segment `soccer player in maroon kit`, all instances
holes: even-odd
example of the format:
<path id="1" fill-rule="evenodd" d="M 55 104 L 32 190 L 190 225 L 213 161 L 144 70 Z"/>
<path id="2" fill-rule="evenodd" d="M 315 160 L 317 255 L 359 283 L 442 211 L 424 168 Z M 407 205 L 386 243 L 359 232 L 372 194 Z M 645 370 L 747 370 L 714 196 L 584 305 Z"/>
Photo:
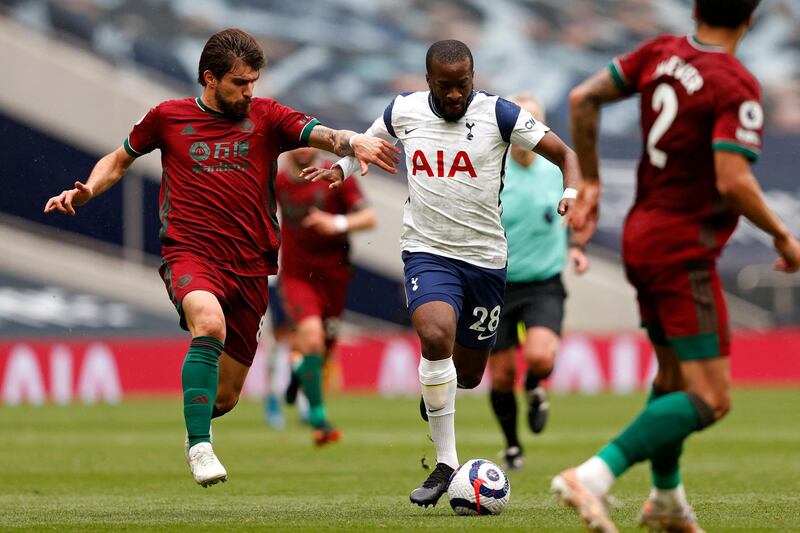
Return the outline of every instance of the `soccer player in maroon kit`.
<path id="1" fill-rule="evenodd" d="M 181 326 L 191 332 L 192 340 L 182 370 L 185 421 L 187 431 L 186 458 L 196 482 L 204 487 L 226 480 L 228 474 L 213 452 L 210 441 L 210 418 L 226 413 L 236 405 L 255 352 L 260 328 L 268 307 L 267 276 L 276 273 L 279 242 L 274 183 L 279 153 L 299 147 L 312 146 L 343 155 L 353 154 L 361 161 L 363 174 L 369 162 L 393 173 L 398 149 L 382 140 L 322 126 L 318 120 L 266 98 L 253 98 L 253 88 L 265 61 L 259 42 L 242 30 L 228 29 L 210 36 L 199 60 L 198 82 L 204 87 L 202 97 L 166 101 L 151 109 L 133 128 L 123 145 L 98 161 L 85 184 L 80 182 L 47 201 L 44 211 L 69 214 L 116 183 L 139 156 L 160 148 L 163 169 L 160 202 L 162 254 L 161 277 L 180 316 Z"/>
<path id="2" fill-rule="evenodd" d="M 282 213 L 281 228 L 282 246 L 280 258 L 279 285 L 284 308 L 295 329 L 292 345 L 294 351 L 302 354 L 302 359 L 293 369 L 293 379 L 302 386 L 309 401 L 309 421 L 314 431 L 314 441 L 318 446 L 339 440 L 340 432 L 327 421 L 323 400 L 322 373 L 324 358 L 329 355 L 336 339 L 351 277 L 348 233 L 373 228 L 376 222 L 373 210 L 369 208 L 354 176 L 344 181 L 341 187 L 331 189 L 326 181 L 308 182 L 299 176 L 302 169 L 312 166 L 329 168 L 331 163 L 318 160 L 318 151 L 312 148 L 302 148 L 286 154 L 287 165 L 276 177 L 276 195 Z"/>
<path id="3" fill-rule="evenodd" d="M 610 66 L 586 80 L 570 93 L 571 124 L 585 182 L 573 222 L 580 229 L 594 225 L 599 197 L 597 138 L 600 105 L 639 93 L 641 97 L 641 124 L 645 148 L 639 165 L 636 199 L 624 226 L 623 255 L 627 276 L 637 290 L 641 318 L 655 350 L 660 365 L 646 408 L 624 431 L 589 460 L 554 477 L 551 488 L 562 502 L 574 508 L 592 532 L 617 532 L 608 512 L 606 497 L 615 479 L 637 462 L 650 460 L 653 486 L 639 516 L 639 523 L 652 531 L 701 532 L 681 484 L 679 461 L 685 438 L 722 418 L 730 408 L 729 321 L 715 262 L 742 214 L 772 237 L 779 256 L 775 269 L 794 273 L 800 266 L 800 244 L 768 207 L 748 164 L 760 155 L 764 119 L 758 83 L 733 55 L 748 27 L 759 0 L 696 0 L 694 12 L 698 30 L 691 36 L 664 35 L 645 43 L 634 52 L 615 58 Z"/>

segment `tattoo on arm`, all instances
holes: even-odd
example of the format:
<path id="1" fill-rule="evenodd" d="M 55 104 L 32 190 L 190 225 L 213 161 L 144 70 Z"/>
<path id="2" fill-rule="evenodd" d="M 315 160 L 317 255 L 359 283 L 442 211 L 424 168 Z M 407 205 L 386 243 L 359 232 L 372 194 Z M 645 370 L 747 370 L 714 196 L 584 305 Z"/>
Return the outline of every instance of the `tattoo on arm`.
<path id="1" fill-rule="evenodd" d="M 614 83 L 608 70 L 604 69 L 591 77 L 574 89 L 570 97 L 570 122 L 573 139 L 584 177 L 591 179 L 598 176 L 598 166 L 597 139 L 600 122 L 600 109 L 603 104 L 621 99 L 625 96 Z"/>
<path id="2" fill-rule="evenodd" d="M 333 132 L 335 137 L 334 144 L 334 152 L 341 157 L 353 155 L 354 151 L 349 142 L 351 138 L 356 133 L 348 130 L 337 130 Z"/>
<path id="3" fill-rule="evenodd" d="M 348 130 L 334 130 L 317 124 L 312 130 L 309 140 L 309 145 L 318 148 L 334 153 L 341 157 L 352 155 L 355 153 L 349 143 L 350 138 L 356 133 Z"/>
<path id="4" fill-rule="evenodd" d="M 582 172 L 585 177 L 594 177 L 598 175 L 597 134 L 599 126 L 599 106 L 593 105 L 587 99 L 575 107 L 572 114 L 572 134 L 575 145 L 575 149 L 578 155 Z"/>

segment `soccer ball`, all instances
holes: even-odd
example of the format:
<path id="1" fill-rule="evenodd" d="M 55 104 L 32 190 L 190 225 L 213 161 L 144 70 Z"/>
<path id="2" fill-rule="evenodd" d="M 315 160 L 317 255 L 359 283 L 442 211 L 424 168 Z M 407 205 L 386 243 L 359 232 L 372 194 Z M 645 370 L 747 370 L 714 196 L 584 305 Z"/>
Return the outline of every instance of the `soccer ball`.
<path id="1" fill-rule="evenodd" d="M 465 515 L 500 514 L 507 505 L 510 495 L 510 484 L 506 475 L 500 467 L 490 461 L 482 459 L 474 459 L 466 462 L 457 469 L 452 475 L 448 489 L 448 495 L 451 506 L 457 515 Z"/>

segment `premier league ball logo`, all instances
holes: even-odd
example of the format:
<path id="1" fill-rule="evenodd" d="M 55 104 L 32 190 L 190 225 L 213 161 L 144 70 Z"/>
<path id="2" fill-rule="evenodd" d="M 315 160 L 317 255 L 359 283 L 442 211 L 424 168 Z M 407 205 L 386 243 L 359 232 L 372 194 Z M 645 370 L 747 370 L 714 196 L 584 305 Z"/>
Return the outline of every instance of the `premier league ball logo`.
<path id="1" fill-rule="evenodd" d="M 479 459 L 475 459 L 466 462 L 453 474 L 448 489 L 448 495 L 451 506 L 457 515 L 471 515 L 500 514 L 507 504 L 510 496 L 510 482 L 500 467 L 490 461 Z"/>

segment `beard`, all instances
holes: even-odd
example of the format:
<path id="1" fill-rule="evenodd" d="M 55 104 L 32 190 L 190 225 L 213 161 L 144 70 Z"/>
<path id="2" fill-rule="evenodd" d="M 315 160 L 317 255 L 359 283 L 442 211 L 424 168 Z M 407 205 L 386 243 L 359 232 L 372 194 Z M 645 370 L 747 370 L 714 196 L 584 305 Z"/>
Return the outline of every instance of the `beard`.
<path id="1" fill-rule="evenodd" d="M 453 103 L 447 104 L 438 98 L 432 93 L 431 94 L 432 100 L 437 110 L 444 120 L 451 122 L 456 122 L 465 115 L 467 108 L 467 98 L 462 99 L 456 104 L 462 106 L 456 111 L 452 111 Z"/>
<path id="2" fill-rule="evenodd" d="M 246 98 L 236 101 L 226 99 L 217 89 L 215 96 L 219 107 L 225 117 L 234 121 L 239 121 L 245 118 L 249 114 L 251 102 L 251 98 Z"/>

